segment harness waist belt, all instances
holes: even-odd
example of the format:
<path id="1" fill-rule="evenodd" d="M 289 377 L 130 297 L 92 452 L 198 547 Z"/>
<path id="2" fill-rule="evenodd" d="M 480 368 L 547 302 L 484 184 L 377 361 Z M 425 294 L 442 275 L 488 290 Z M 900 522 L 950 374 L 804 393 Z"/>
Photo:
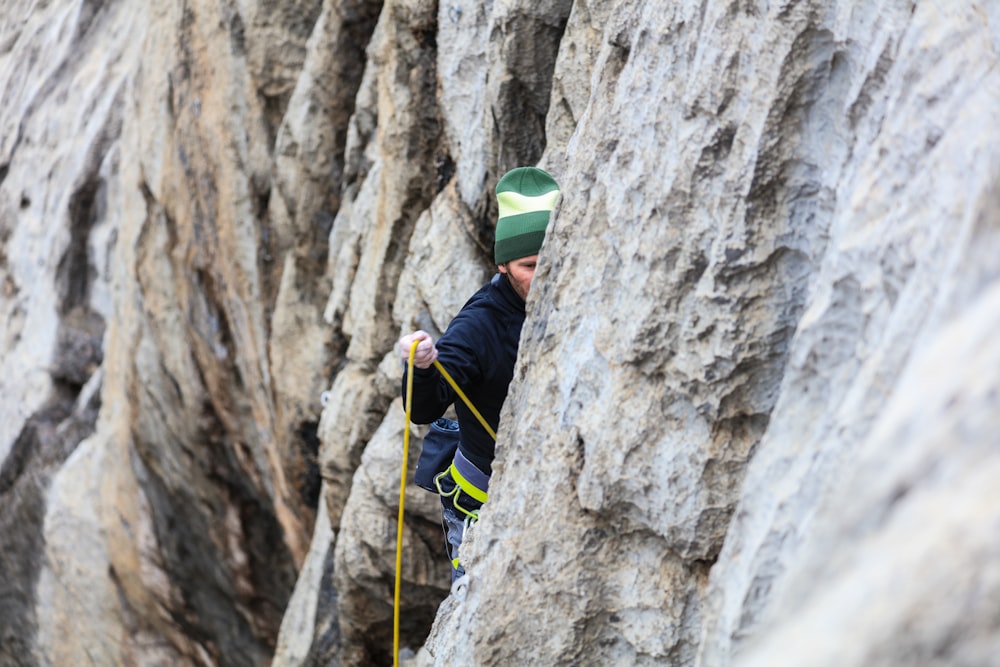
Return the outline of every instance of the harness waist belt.
<path id="1" fill-rule="evenodd" d="M 454 458 L 449 470 L 452 477 L 462 490 L 477 501 L 485 503 L 488 497 L 487 493 L 490 476 L 480 470 L 462 454 L 461 450 L 457 449 Z"/>

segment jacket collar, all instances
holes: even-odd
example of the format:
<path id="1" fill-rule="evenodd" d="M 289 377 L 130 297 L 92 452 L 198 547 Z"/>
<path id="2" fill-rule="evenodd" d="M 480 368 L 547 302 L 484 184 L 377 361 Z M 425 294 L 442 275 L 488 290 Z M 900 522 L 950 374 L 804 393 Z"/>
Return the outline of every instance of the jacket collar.
<path id="1" fill-rule="evenodd" d="M 521 313 L 525 312 L 525 301 L 515 292 L 506 275 L 498 272 L 491 280 L 491 284 L 496 288 L 506 305 Z"/>

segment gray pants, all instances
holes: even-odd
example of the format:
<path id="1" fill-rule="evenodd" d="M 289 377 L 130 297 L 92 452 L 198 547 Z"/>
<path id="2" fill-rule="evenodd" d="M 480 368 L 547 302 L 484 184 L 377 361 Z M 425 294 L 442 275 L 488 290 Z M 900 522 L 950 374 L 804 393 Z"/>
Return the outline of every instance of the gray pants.
<path id="1" fill-rule="evenodd" d="M 452 583 L 466 572 L 458 560 L 459 548 L 463 539 L 466 526 L 466 516 L 450 506 L 451 498 L 442 498 L 442 524 L 446 541 L 446 548 L 452 567 Z"/>
<path id="2" fill-rule="evenodd" d="M 446 548 L 452 567 L 452 582 L 464 575 L 465 571 L 458 559 L 459 548 L 463 539 L 465 531 L 471 520 L 468 513 L 477 515 L 482 503 L 461 492 L 452 478 L 450 473 L 446 471 L 435 478 L 435 484 L 441 499 L 443 511 L 442 525 L 446 541 Z M 456 504 L 465 509 L 465 511 L 456 508 Z"/>

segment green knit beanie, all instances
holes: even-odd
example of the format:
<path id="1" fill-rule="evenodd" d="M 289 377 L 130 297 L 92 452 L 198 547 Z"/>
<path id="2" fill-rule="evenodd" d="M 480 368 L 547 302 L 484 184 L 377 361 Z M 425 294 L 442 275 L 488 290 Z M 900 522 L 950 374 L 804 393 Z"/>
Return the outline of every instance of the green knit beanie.
<path id="1" fill-rule="evenodd" d="M 520 167 L 507 172 L 497 184 L 496 191 L 499 211 L 495 239 L 495 262 L 499 265 L 515 259 L 537 254 L 541 248 L 551 211 L 559 195 L 559 185 L 545 170 L 533 167 Z"/>

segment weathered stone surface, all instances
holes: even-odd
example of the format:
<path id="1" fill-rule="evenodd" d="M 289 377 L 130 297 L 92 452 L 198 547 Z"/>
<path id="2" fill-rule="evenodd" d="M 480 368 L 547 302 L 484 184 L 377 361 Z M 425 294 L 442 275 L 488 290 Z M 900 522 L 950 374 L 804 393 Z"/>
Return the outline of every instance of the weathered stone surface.
<path id="1" fill-rule="evenodd" d="M 136 15 L 134 7 L 99 8 L 87 3 L 17 3 L 4 3 L 0 27 L 0 205 L 0 359 L 0 655 L 2 664 L 22 664 L 59 651 L 43 641 L 47 616 L 55 611 L 40 601 L 46 579 L 46 511 L 53 483 L 82 440 L 93 433 L 101 400 L 101 338 L 112 309 L 109 285 L 114 244 L 113 225 L 108 220 L 118 167 L 118 137 L 122 127 L 130 63 L 138 57 L 138 44 L 117 41 L 95 49 L 101 25 L 129 26 Z M 98 536 L 88 536 L 70 556 L 87 554 Z"/>
<path id="2" fill-rule="evenodd" d="M 341 645 L 339 627 L 336 616 L 329 612 L 336 609 L 337 593 L 331 581 L 333 548 L 335 538 L 327 511 L 319 511 L 309 553 L 299 572 L 293 593 L 282 621 L 272 666 L 276 667 L 302 664 L 310 659 L 314 662 L 333 662 Z"/>
<path id="3" fill-rule="evenodd" d="M 985 214 L 993 177 L 957 184 L 963 173 L 996 174 L 994 137 L 964 138 L 961 127 L 994 125 L 996 82 L 980 68 L 993 68 L 995 36 L 981 11 L 929 8 L 910 17 L 908 6 L 827 10 L 806 2 L 754 16 L 718 4 L 693 17 L 681 6 L 658 12 L 650 5 L 612 18 L 601 54 L 603 75 L 621 67 L 615 78 L 596 82 L 588 108 L 567 148 L 563 201 L 543 255 L 516 384 L 501 430 L 506 436 L 488 509 L 465 553 L 473 579 L 467 599 L 439 619 L 424 658 L 436 664 L 508 664 L 538 659 L 571 664 L 727 664 L 770 600 L 770 585 L 799 555 L 796 542 L 810 531 L 819 500 L 854 461 L 851 445 L 867 437 L 927 319 L 927 306 L 949 298 L 940 285 L 943 270 L 988 272 L 962 262 L 964 229 Z M 931 654 L 902 639 L 893 652 L 858 652 L 889 664 Z M 778 627 L 753 664 L 767 664 L 780 655 L 787 625 Z M 922 58 L 900 46 L 904 40 L 953 64 L 918 74 Z M 741 487 L 742 471 L 760 443 L 754 466 L 771 460 L 771 468 Z M 679 105 L 666 116 L 634 101 L 638 95 Z M 559 610 L 521 623 L 518 611 L 556 606 Z M 860 624 L 826 638 L 828 642 L 857 639 Z M 804 650 L 787 658 L 787 664 L 811 664 L 816 655 Z M 589 317 L 579 303 L 601 303 L 601 318 Z M 816 602 L 812 627 L 821 632 L 824 605 Z M 830 539 L 814 552 L 819 563 L 835 548 Z M 897 610 L 897 631 L 918 607 Z M 933 44 L 967 45 L 948 57 Z M 618 134 L 628 104 L 628 140 Z M 976 665 L 992 642 L 969 654 Z M 710 565 L 713 595 L 704 599 Z M 738 509 L 740 521 L 731 529 L 727 519 Z M 976 626 L 990 636 L 989 621 Z"/>
<path id="4" fill-rule="evenodd" d="M 4 429 L 4 518 L 17 524 L 4 538 L 2 570 L 5 583 L 4 662 L 58 664 L 84 663 L 259 664 L 269 659 L 298 559 L 304 556 L 312 511 L 286 481 L 301 468 L 284 451 L 298 434 L 275 415 L 266 360 L 265 312 L 257 266 L 256 210 L 271 177 L 266 124 L 237 44 L 242 30 L 227 9 L 189 3 L 183 8 L 135 3 L 67 2 L 4 6 L 2 86 L 4 90 L 2 180 L 6 322 L 4 355 Z M 83 454 L 71 455 L 98 424 Z M 24 442 L 26 458 L 7 455 Z"/>
<path id="5" fill-rule="evenodd" d="M 463 597 L 450 596 L 435 496 L 410 486 L 404 527 L 402 645 L 414 664 L 596 664 L 747 665 L 990 664 L 998 648 L 996 473 L 998 250 L 1000 11 L 993 3 L 701 2 L 318 0 L 207 3 L 0 0 L 0 662 L 6 664 L 389 665 L 402 417 L 396 337 L 417 327 L 438 335 L 472 292 L 492 275 L 493 183 L 507 167 L 538 162 L 564 187 L 528 306 L 521 357 L 501 427 L 490 500 L 462 551 L 471 581 Z"/>
<path id="6" fill-rule="evenodd" d="M 962 315 L 970 302 L 997 277 L 995 264 L 971 249 L 995 240 L 995 179 L 1000 163 L 995 136 L 965 134 L 963 128 L 994 124 L 999 89 L 989 73 L 997 24 L 984 23 L 982 14 L 968 9 L 943 12 L 929 6 L 911 15 L 904 6 L 895 13 L 844 12 L 838 30 L 870 35 L 856 60 L 875 68 L 850 87 L 858 92 L 852 107 L 859 138 L 840 187 L 827 251 L 813 281 L 812 298 L 793 339 L 789 366 L 769 428 L 750 467 L 737 517 L 713 577 L 709 638 L 702 647 L 703 664 L 725 664 L 766 613 L 772 592 L 794 567 L 815 522 L 822 526 L 817 507 L 832 501 L 860 464 L 857 453 L 873 436 L 881 416 L 908 386 L 901 376 L 911 358 L 951 319 Z M 902 455 L 901 442 L 880 443 L 889 459 Z M 955 372 L 967 382 L 977 382 L 975 374 L 966 375 L 956 357 Z M 935 53 L 939 66 L 925 69 L 922 56 Z M 868 505 L 873 516 L 887 509 Z"/>
<path id="7" fill-rule="evenodd" d="M 1000 285 L 994 280 L 976 297 L 964 302 L 949 325 L 936 328 L 916 349 L 900 375 L 898 388 L 886 403 L 867 437 L 857 446 L 851 470 L 843 472 L 818 506 L 814 529 L 792 561 L 787 561 L 788 574 L 776 597 L 773 612 L 736 665 L 871 665 L 875 664 L 988 665 L 996 659 L 1000 645 L 997 620 L 1000 609 L 1000 589 L 995 564 L 1000 548 L 997 480 L 1000 469 L 996 448 L 1000 414 L 996 409 L 1000 353 L 995 334 L 1000 321 Z M 1000 229 L 995 197 L 989 211 L 983 211 L 991 237 Z"/>

